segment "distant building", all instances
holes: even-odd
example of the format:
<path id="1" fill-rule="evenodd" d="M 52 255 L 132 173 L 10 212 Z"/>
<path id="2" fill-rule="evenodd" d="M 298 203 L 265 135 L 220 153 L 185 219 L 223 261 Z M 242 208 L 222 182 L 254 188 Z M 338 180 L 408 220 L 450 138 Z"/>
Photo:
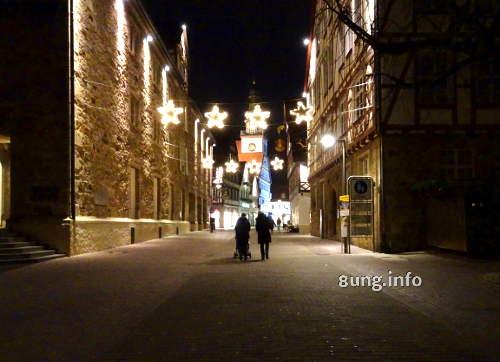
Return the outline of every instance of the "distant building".
<path id="1" fill-rule="evenodd" d="M 364 220 L 367 233 L 353 238 L 353 243 L 368 249 L 393 252 L 416 250 L 431 246 L 475 253 L 499 253 L 497 211 L 499 204 L 499 190 L 493 186 L 499 183 L 500 156 L 500 92 L 498 70 L 498 38 L 480 35 L 492 24 L 492 14 L 498 14 L 499 1 L 477 1 L 448 6 L 446 1 L 341 1 L 352 27 L 348 28 L 326 4 L 337 6 L 335 1 L 316 0 L 314 11 L 314 22 L 308 51 L 306 88 L 309 103 L 314 109 L 314 120 L 308 124 L 309 158 L 311 197 L 311 234 L 340 239 L 340 223 L 337 217 L 338 200 L 342 192 L 342 141 L 327 149 L 319 142 L 328 133 L 345 142 L 347 177 L 352 175 L 371 176 L 375 183 L 373 210 L 367 210 Z M 381 44 L 376 50 L 361 38 L 362 32 L 375 44 Z"/>
<path id="2" fill-rule="evenodd" d="M 4 19 L 0 25 L 2 34 L 8 34 L 7 48 L 0 48 L 3 73 L 0 88 L 9 97 L 1 99 L 2 115 L 0 122 L 0 159 L 2 167 L 2 225 L 41 241 L 65 254 L 74 255 L 142 241 L 173 233 L 183 233 L 206 228 L 211 197 L 210 171 L 201 168 L 200 158 L 212 155 L 213 136 L 195 119 L 202 119 L 201 113 L 188 97 L 189 50 L 186 28 L 174 35 L 176 42 L 167 48 L 138 0 L 105 0 L 55 1 L 41 0 L 27 4 L 12 2 L 2 8 Z M 158 108 L 165 105 L 171 100 L 179 111 L 179 124 L 164 125 Z"/>
<path id="3" fill-rule="evenodd" d="M 224 172 L 223 166 L 218 166 L 215 171 L 214 185 L 213 189 L 212 208 L 211 213 L 215 220 L 215 224 L 216 228 L 230 229 L 234 228 L 237 220 L 241 214 L 241 202 L 240 204 L 241 196 L 241 177 L 240 173 L 233 173 L 235 174 Z"/>
<path id="4" fill-rule="evenodd" d="M 288 186 L 288 190 L 290 205 L 291 221 L 293 225 L 298 226 L 301 233 L 309 233 L 311 230 L 311 210 L 310 206 L 311 200 L 310 195 L 309 172 L 309 168 L 307 164 L 307 124 L 298 125 L 292 122 L 288 126 L 287 135 L 288 139 L 287 158 L 288 168 L 287 172 Z"/>

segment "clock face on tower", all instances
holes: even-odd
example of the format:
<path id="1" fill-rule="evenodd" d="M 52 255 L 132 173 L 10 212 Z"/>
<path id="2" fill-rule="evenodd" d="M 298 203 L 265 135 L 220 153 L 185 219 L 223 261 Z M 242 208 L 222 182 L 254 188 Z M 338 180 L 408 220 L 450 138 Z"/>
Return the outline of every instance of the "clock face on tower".
<path id="1" fill-rule="evenodd" d="M 241 152 L 244 153 L 256 153 L 263 152 L 263 143 L 262 136 L 252 136 L 250 137 L 246 136 L 242 136 L 241 139 Z"/>

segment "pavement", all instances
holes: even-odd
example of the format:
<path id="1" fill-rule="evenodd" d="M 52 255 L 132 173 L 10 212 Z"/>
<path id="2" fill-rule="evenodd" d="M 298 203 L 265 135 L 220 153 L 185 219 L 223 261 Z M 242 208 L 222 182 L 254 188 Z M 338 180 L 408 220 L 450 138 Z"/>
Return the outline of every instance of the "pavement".
<path id="1" fill-rule="evenodd" d="M 391 255 L 374 253 L 353 246 L 351 255 L 341 254 L 340 243 L 305 235 L 274 232 L 269 261 L 261 261 L 255 235 L 251 235 L 253 259 L 246 262 L 233 259 L 234 239 L 231 232 L 218 231 L 214 233 L 198 232 L 159 239 L 101 252 L 27 265 L 0 265 L 0 361 L 350 361 L 500 361 L 500 312 L 500 261 L 474 260 L 462 256 L 443 253 L 421 252 Z M 339 278 L 367 276 L 381 276 L 387 285 L 390 276 L 406 276 L 409 271 L 413 286 L 383 287 L 379 292 L 373 286 L 353 287 L 340 287 Z"/>

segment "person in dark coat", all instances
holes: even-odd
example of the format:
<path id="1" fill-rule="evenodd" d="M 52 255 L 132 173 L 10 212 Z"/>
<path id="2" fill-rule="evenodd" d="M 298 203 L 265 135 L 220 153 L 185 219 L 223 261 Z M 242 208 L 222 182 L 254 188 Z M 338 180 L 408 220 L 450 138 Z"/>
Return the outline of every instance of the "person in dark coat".
<path id="1" fill-rule="evenodd" d="M 239 255 L 240 260 L 244 259 L 247 260 L 247 253 L 249 238 L 250 224 L 247 218 L 245 213 L 242 213 L 240 218 L 238 219 L 235 227 L 235 231 L 236 245 Z"/>
<path id="2" fill-rule="evenodd" d="M 262 212 L 259 212 L 256 221 L 256 225 L 255 227 L 258 234 L 258 242 L 260 246 L 261 256 L 262 260 L 269 259 L 269 244 L 271 241 L 271 235 L 270 231 L 271 227 L 269 220 Z"/>

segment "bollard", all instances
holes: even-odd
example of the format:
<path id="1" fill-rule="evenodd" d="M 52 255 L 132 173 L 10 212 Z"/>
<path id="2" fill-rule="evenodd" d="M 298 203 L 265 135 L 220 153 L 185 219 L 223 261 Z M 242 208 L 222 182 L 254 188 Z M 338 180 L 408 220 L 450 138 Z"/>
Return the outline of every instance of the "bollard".
<path id="1" fill-rule="evenodd" d="M 133 227 L 131 227 L 131 244 L 134 244 L 135 242 L 135 228 Z"/>
<path id="2" fill-rule="evenodd" d="M 162 229 L 161 225 L 158 229 L 158 236 L 161 240 L 162 236 Z"/>

